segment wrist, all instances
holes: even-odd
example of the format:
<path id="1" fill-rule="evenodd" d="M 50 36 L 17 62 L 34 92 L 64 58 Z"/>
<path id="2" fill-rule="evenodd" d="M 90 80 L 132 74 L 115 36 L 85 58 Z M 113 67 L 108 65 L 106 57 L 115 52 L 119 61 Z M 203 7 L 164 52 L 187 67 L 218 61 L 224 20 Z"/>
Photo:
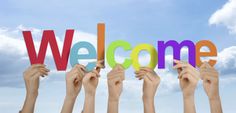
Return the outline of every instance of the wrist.
<path id="1" fill-rule="evenodd" d="M 119 100 L 119 98 L 112 96 L 109 95 L 108 100 L 110 102 L 118 102 Z"/>
<path id="2" fill-rule="evenodd" d="M 78 96 L 72 96 L 66 95 L 65 100 L 70 101 L 75 101 L 77 97 Z"/>
<path id="3" fill-rule="evenodd" d="M 38 97 L 38 93 L 27 93 L 26 96 L 26 98 L 31 99 L 36 99 Z"/>
<path id="4" fill-rule="evenodd" d="M 183 98 L 186 99 L 194 99 L 194 95 L 183 95 Z"/>
<path id="5" fill-rule="evenodd" d="M 215 95 L 211 97 L 209 97 L 209 101 L 220 101 L 220 97 L 217 93 L 217 95 Z"/>
<path id="6" fill-rule="evenodd" d="M 150 104 L 154 103 L 154 97 L 150 96 L 152 97 L 148 97 L 144 96 L 142 98 L 144 103 L 146 103 Z"/>
<path id="7" fill-rule="evenodd" d="M 86 93 L 85 91 L 85 98 L 91 98 L 89 99 L 95 98 L 95 95 L 97 94 L 93 93 Z"/>
<path id="8" fill-rule="evenodd" d="M 186 101 L 190 102 L 188 101 L 194 102 L 194 95 L 184 95 L 183 97 L 184 101 L 188 102 Z"/>
<path id="9" fill-rule="evenodd" d="M 85 95 L 90 96 L 95 96 L 96 95 L 96 91 L 86 91 L 85 89 Z"/>
<path id="10" fill-rule="evenodd" d="M 188 94 L 190 93 L 187 94 L 183 93 L 183 98 L 186 99 L 190 99 L 194 98 L 194 93 Z"/>

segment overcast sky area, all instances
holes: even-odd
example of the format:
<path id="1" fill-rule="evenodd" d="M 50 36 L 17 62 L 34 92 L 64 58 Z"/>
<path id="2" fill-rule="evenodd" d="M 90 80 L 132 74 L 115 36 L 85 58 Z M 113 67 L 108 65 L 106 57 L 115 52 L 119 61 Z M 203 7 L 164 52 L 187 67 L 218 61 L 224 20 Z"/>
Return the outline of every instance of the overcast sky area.
<path id="1" fill-rule="evenodd" d="M 144 43 L 152 44 L 157 49 L 157 41 L 162 40 L 164 41 L 173 40 L 180 42 L 184 40 L 191 40 L 195 43 L 201 40 L 210 40 L 216 45 L 218 56 L 213 59 L 217 59 L 217 63 L 215 67 L 220 73 L 220 92 L 224 113 L 235 113 L 236 97 L 235 99 L 236 89 L 236 0 L 121 0 L 117 1 L 105 0 L 98 1 L 94 0 L 40 0 L 36 1 L 28 0 L 2 0 L 0 3 L 0 62 L 1 66 L 0 71 L 0 111 L 4 113 L 16 113 L 21 109 L 25 96 L 25 88 L 22 74 L 25 69 L 30 66 L 27 50 L 23 38 L 22 31 L 27 30 L 31 30 L 33 35 L 36 51 L 38 51 L 42 36 L 42 30 L 54 30 L 60 51 L 64 42 L 65 29 L 75 29 L 73 44 L 80 41 L 87 41 L 91 43 L 96 47 L 97 45 L 97 24 L 101 22 L 106 24 L 106 48 L 112 42 L 118 40 L 124 40 L 130 43 L 134 47 L 139 44 Z M 57 71 L 55 66 L 50 47 L 49 46 L 46 57 L 45 63 L 51 71 L 48 78 L 41 79 L 38 99 L 36 104 L 35 113 L 59 113 L 63 104 L 65 93 L 65 73 L 71 69 L 69 61 L 66 71 Z M 168 48 L 166 54 L 166 69 L 154 69 L 161 78 L 161 83 L 158 89 L 155 99 L 155 108 L 158 113 L 183 113 L 183 105 L 182 96 L 177 77 L 177 72 L 172 67 L 172 49 Z M 132 66 L 126 70 L 126 79 L 124 82 L 124 89 L 120 101 L 120 105 L 119 109 L 120 113 L 143 113 L 142 96 L 142 81 L 136 80 Z M 106 61 L 106 68 L 101 71 L 101 76 L 97 90 L 96 97 L 96 113 L 105 113 L 107 109 L 107 86 L 106 75 L 111 69 Z M 196 108 L 198 113 L 210 113 L 208 99 L 200 81 L 197 89 L 195 95 Z M 80 113 L 82 109 L 84 100 L 84 91 L 82 89 L 79 95 L 74 109 L 74 113 Z M 125 58 L 129 58 L 130 51 L 126 52 L 118 48 L 115 55 L 117 62 L 122 62 Z M 148 52 L 142 52 L 139 57 L 140 63 L 144 65 L 148 64 L 150 60 Z M 187 60 L 188 50 L 184 47 L 181 51 L 181 56 L 182 60 Z M 207 52 L 207 49 L 202 50 Z M 209 60 L 209 58 L 204 59 Z"/>

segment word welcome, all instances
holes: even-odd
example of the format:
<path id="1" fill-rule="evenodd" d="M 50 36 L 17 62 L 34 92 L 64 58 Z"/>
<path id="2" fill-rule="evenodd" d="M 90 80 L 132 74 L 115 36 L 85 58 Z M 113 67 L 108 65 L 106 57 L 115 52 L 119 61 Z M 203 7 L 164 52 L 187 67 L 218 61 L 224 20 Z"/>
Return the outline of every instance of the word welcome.
<path id="1" fill-rule="evenodd" d="M 27 49 L 29 58 L 31 64 L 44 63 L 47 48 L 48 44 L 50 45 L 55 64 L 58 71 L 66 70 L 68 61 L 70 55 L 70 62 L 71 66 L 78 64 L 80 60 L 87 60 L 91 59 L 104 60 L 105 52 L 105 24 L 99 23 L 97 26 L 97 51 L 91 43 L 83 41 L 75 43 L 71 49 L 72 42 L 74 33 L 73 29 L 66 30 L 63 47 L 61 55 L 60 54 L 54 32 L 53 30 L 44 30 L 42 35 L 42 39 L 39 50 L 38 54 L 36 54 L 35 48 L 32 36 L 31 31 L 23 31 L 23 35 Z M 164 41 L 157 41 L 157 49 L 152 45 L 143 43 L 136 46 L 132 47 L 130 43 L 122 40 L 118 40 L 109 44 L 106 53 L 106 59 L 110 67 L 114 67 L 116 63 L 115 57 L 115 53 L 116 49 L 120 47 L 124 49 L 124 51 L 128 51 L 132 50 L 130 56 L 130 58 L 126 58 L 122 63 L 123 67 L 127 69 L 132 65 L 135 70 L 139 70 L 141 66 L 138 60 L 140 51 L 147 51 L 150 55 L 150 61 L 147 67 L 154 68 L 158 65 L 158 68 L 161 69 L 165 68 L 165 52 L 167 47 L 173 47 L 173 58 L 180 60 L 181 48 L 186 47 L 188 48 L 188 61 L 193 67 L 198 66 L 198 67 L 202 64 L 201 57 L 212 57 L 217 56 L 217 50 L 215 46 L 211 41 L 207 40 L 201 40 L 195 44 L 190 40 L 185 40 L 179 43 L 174 40 L 170 40 L 166 42 Z M 96 62 L 88 62 L 85 68 L 89 71 L 93 69 L 96 65 Z M 217 60 L 209 59 L 209 64 L 213 66 L 216 64 Z M 87 49 L 88 53 L 87 54 L 81 53 L 78 51 L 83 48 Z M 202 47 L 206 47 L 210 50 L 208 52 L 204 52 L 200 51 Z"/>

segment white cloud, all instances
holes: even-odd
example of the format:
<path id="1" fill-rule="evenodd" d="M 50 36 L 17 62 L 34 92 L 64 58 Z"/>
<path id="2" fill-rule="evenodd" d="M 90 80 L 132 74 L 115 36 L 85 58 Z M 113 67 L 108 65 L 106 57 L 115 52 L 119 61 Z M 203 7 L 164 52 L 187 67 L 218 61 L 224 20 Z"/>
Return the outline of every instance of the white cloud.
<path id="1" fill-rule="evenodd" d="M 218 53 L 218 63 L 222 66 L 220 67 L 229 68 L 229 64 L 233 64 L 233 68 L 234 66 L 236 69 L 236 46 L 231 46 L 231 47 L 223 49 L 222 51 Z"/>
<path id="2" fill-rule="evenodd" d="M 236 71 L 236 46 L 233 46 L 226 48 L 222 50 L 222 51 L 218 53 L 216 68 L 218 69 L 221 74 L 221 76 L 227 76 L 234 75 L 235 77 Z"/>
<path id="3" fill-rule="evenodd" d="M 236 12 L 235 14 L 236 10 L 236 0 L 229 0 L 222 8 L 218 10 L 210 17 L 209 22 L 210 25 L 223 25 L 227 27 L 230 31 L 230 33 L 236 34 Z"/>

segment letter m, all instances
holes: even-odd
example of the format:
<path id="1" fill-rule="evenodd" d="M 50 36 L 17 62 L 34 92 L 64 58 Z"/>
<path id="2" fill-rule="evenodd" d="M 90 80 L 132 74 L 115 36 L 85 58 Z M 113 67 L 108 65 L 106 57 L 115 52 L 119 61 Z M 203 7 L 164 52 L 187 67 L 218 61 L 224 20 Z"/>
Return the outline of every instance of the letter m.
<path id="1" fill-rule="evenodd" d="M 163 42 L 165 41 L 158 41 L 158 68 L 161 69 L 165 68 L 165 51 L 168 46 L 171 46 L 173 49 L 174 54 L 173 55 L 174 59 L 180 60 L 180 56 L 181 48 L 185 46 L 188 48 L 189 63 L 193 66 L 195 67 L 196 63 L 195 56 L 196 58 L 195 46 L 193 42 L 189 40 L 185 40 L 180 43 L 180 44 L 174 40 L 171 40 L 165 43 Z"/>

